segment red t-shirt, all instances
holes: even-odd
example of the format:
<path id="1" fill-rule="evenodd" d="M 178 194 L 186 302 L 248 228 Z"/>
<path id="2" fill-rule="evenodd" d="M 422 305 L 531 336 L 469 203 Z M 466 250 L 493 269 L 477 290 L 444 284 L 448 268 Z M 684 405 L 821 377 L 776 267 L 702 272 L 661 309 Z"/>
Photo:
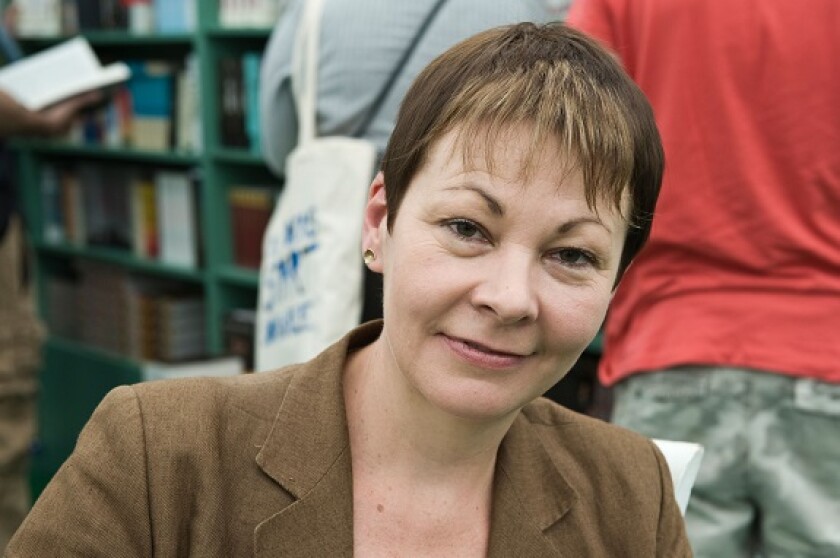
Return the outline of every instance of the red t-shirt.
<path id="1" fill-rule="evenodd" d="M 752 368 L 840 383 L 840 54 L 840 1 L 789 2 L 758 0 L 576 0 L 568 23 L 603 40 L 618 53 L 626 68 L 651 101 L 663 139 L 666 156 L 666 173 L 649 243 L 629 270 L 615 296 L 606 326 L 605 351 L 599 375 L 608 386 L 634 373 L 683 364 L 713 364 Z"/>

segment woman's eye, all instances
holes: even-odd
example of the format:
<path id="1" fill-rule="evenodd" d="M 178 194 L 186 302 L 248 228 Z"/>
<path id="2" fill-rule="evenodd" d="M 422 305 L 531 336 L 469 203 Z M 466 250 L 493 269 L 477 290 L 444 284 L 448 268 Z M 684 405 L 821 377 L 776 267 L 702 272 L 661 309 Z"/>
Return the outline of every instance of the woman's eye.
<path id="1" fill-rule="evenodd" d="M 458 236 L 468 240 L 484 240 L 484 235 L 478 225 L 471 221 L 460 219 L 458 220 L 451 221 L 446 225 Z"/>
<path id="2" fill-rule="evenodd" d="M 573 267 L 579 267 L 592 266 L 597 264 L 597 259 L 592 253 L 585 250 L 574 248 L 566 248 L 558 250 L 554 254 L 556 259 L 565 265 Z"/>

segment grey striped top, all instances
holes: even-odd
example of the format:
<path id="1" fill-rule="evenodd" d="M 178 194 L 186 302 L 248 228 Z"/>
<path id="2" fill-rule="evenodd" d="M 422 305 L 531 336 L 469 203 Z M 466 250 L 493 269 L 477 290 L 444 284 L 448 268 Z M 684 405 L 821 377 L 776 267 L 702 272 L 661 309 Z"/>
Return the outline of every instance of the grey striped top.
<path id="1" fill-rule="evenodd" d="M 317 117 L 318 135 L 351 135 L 357 130 L 368 109 L 431 8 L 434 0 L 324 0 L 318 82 Z M 542 22 L 563 19 L 570 0 L 446 0 L 395 83 L 364 136 L 375 143 L 380 154 L 384 151 L 400 102 L 414 77 L 433 58 L 460 40 L 490 27 L 522 21 Z M 304 0 L 291 0 L 276 26 L 267 46 L 261 71 L 260 102 L 263 152 L 268 166 L 281 176 L 285 159 L 297 141 L 297 126 L 290 81 L 291 53 L 296 27 Z"/>

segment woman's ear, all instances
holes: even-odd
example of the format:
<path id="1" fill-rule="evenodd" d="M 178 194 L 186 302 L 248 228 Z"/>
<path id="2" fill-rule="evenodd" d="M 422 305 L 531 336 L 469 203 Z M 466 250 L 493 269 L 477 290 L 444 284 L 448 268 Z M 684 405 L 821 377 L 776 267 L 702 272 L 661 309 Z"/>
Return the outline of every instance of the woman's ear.
<path id="1" fill-rule="evenodd" d="M 365 209 L 362 240 L 362 252 L 366 253 L 369 249 L 373 254 L 373 258 L 366 258 L 368 267 L 372 272 L 383 273 L 383 257 L 384 237 L 387 233 L 387 205 L 385 191 L 384 177 L 382 172 L 378 172 L 370 187 L 368 201 Z"/>

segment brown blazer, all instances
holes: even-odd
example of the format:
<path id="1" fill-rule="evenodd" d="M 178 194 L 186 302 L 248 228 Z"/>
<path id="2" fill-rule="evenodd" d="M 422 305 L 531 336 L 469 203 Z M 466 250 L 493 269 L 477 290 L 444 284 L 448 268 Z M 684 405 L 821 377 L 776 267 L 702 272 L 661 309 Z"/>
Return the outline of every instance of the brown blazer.
<path id="1" fill-rule="evenodd" d="M 310 362 L 278 371 L 229 378 L 176 380 L 118 387 L 105 398 L 80 436 L 75 451 L 51 481 L 7 549 L 8 557 L 82 556 L 87 557 L 237 557 L 254 556 L 335 557 L 352 555 L 352 486 L 350 453 L 340 377 L 347 350 L 373 341 L 382 326 L 374 322 L 356 330 Z M 664 459 L 649 440 L 600 421 L 575 414 L 543 399 L 525 407 L 500 446 L 495 480 L 489 556 L 506 557 L 679 557 L 691 555 Z"/>

